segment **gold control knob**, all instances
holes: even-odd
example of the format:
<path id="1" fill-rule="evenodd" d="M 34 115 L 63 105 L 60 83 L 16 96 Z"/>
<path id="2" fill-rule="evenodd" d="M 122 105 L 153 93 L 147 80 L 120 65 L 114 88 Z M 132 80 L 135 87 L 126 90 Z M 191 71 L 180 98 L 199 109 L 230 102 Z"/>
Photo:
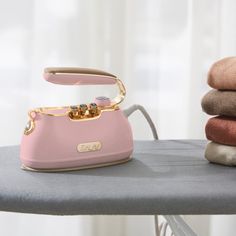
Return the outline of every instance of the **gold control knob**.
<path id="1" fill-rule="evenodd" d="M 97 104 L 95 103 L 90 103 L 89 105 L 83 104 L 81 104 L 77 106 L 70 106 L 70 110 L 68 114 L 71 119 L 77 120 L 89 118 L 94 117 L 99 115 L 100 111 Z"/>
<path id="2" fill-rule="evenodd" d="M 88 106 L 86 104 L 82 104 L 80 105 L 79 106 L 79 112 L 80 116 L 85 116 L 87 109 L 88 111 Z"/>
<path id="3" fill-rule="evenodd" d="M 98 115 L 99 111 L 98 112 L 98 107 L 96 103 L 90 103 L 89 106 L 89 115 L 93 117 L 97 115 Z"/>
<path id="4" fill-rule="evenodd" d="M 69 116 L 72 118 L 78 118 L 79 116 L 79 110 L 77 106 L 70 106 L 70 110 L 72 111 L 69 112 Z"/>

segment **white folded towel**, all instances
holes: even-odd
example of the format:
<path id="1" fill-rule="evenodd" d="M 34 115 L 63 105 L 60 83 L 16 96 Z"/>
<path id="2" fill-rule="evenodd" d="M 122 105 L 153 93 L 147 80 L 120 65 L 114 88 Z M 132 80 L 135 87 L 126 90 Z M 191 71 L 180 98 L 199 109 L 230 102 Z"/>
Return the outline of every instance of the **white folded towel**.
<path id="1" fill-rule="evenodd" d="M 231 146 L 219 144 L 214 142 L 209 142 L 206 147 L 205 154 L 205 158 L 210 162 L 221 164 L 229 166 L 235 166 L 236 164 L 236 148 L 235 146 Z"/>

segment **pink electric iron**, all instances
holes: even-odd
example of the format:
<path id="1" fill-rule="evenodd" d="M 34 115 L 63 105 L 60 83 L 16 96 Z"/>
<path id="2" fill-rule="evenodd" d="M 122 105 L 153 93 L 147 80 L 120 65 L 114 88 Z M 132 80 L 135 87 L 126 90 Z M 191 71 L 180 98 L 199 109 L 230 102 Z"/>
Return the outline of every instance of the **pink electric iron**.
<path id="1" fill-rule="evenodd" d="M 109 73 L 97 70 L 76 68 L 46 68 L 44 74 L 44 79 L 52 83 L 67 85 L 85 85 L 116 84 L 119 89 L 119 94 L 115 99 L 111 100 L 105 97 L 97 97 L 93 103 L 62 107 L 47 107 L 37 108 L 29 111 L 29 121 L 25 129 L 21 144 L 20 157 L 23 169 L 39 171 L 59 171 L 72 170 L 105 166 L 121 163 L 130 160 L 133 149 L 133 141 L 131 128 L 127 118 L 117 104 L 122 102 L 125 96 L 125 89 L 123 83 L 115 76 Z"/>

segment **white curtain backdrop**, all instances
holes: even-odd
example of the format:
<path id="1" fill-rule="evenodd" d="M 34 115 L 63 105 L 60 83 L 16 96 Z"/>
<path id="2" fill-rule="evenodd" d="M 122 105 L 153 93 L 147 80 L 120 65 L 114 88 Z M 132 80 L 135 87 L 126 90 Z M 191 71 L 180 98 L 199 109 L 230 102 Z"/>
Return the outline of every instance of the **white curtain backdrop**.
<path id="1" fill-rule="evenodd" d="M 43 68 L 47 66 L 73 66 L 97 68 L 105 70 L 120 76 L 127 88 L 127 97 L 123 106 L 139 103 L 145 106 L 157 125 L 160 139 L 204 138 L 204 127 L 207 117 L 201 110 L 200 100 L 204 93 L 209 89 L 206 84 L 206 76 L 209 66 L 216 60 L 222 57 L 236 55 L 236 0 L 181 0 L 177 1 L 167 0 L 150 0 L 146 1 L 136 0 L 58 0 L 34 0 L 8 1 L 0 0 L 0 107 L 1 111 L 0 128 L 0 146 L 19 144 L 24 126 L 27 120 L 27 110 L 32 107 L 54 105 L 73 104 L 90 101 L 97 95 L 110 95 L 106 88 L 76 88 L 47 84 L 42 78 Z M 154 235 L 154 226 L 152 217 L 146 216 L 115 216 L 59 217 L 10 213 L 0 213 L 0 235 L 19 236 L 59 235 L 77 236 L 140 235 Z M 189 216 L 185 217 L 199 235 L 217 236 L 234 234 L 234 216 Z M 140 114 L 136 114 L 131 118 L 135 139 L 141 139 L 151 138 L 151 133 Z"/>

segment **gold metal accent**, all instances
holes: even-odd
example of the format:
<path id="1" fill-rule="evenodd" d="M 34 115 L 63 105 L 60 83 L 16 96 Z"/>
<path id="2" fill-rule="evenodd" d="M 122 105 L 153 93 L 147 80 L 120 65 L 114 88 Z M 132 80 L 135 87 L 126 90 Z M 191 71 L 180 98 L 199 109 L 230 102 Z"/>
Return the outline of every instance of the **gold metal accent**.
<path id="1" fill-rule="evenodd" d="M 27 135 L 28 135 L 33 132 L 33 131 L 35 127 L 34 121 L 33 120 L 29 120 L 27 123 L 27 124 L 24 130 L 24 134 Z"/>
<path id="2" fill-rule="evenodd" d="M 68 114 L 70 110 L 70 106 L 59 106 L 57 107 L 42 107 L 36 108 L 30 111 L 31 112 L 39 113 L 45 115 L 58 117 L 56 116 L 64 116 L 68 115 Z M 61 110 L 67 110 L 66 112 L 62 113 L 56 113 L 58 114 L 47 112 L 48 111 L 52 110 L 50 111 Z"/>
<path id="3" fill-rule="evenodd" d="M 87 152 L 96 151 L 100 150 L 102 146 L 101 143 L 102 142 L 97 141 L 95 142 L 82 143 L 78 144 L 77 149 L 78 152 Z"/>
<path id="4" fill-rule="evenodd" d="M 112 107 L 117 105 L 121 103 L 124 99 L 126 94 L 126 90 L 124 85 L 120 79 L 116 78 L 116 83 L 119 89 L 119 93 L 112 101 L 111 107 L 112 105 Z"/>
<path id="5" fill-rule="evenodd" d="M 107 112 L 119 110 L 119 108 L 120 107 L 116 106 L 112 108 L 99 108 L 98 113 L 98 115 L 93 117 L 87 116 L 82 119 L 75 119 L 71 117 L 70 117 L 69 113 L 71 112 L 70 106 L 66 106 L 62 107 L 45 107 L 37 108 L 33 110 L 29 111 L 32 112 L 39 113 L 45 115 L 56 117 L 68 116 L 72 121 L 85 121 L 99 118 L 103 112 Z M 56 113 L 50 113 L 46 111 L 50 111 L 51 110 L 66 110 L 66 112 L 60 113 L 54 114 Z"/>
<path id="6" fill-rule="evenodd" d="M 63 168 L 56 169 L 50 168 L 52 169 L 37 169 L 25 166 L 26 165 L 22 165 L 21 168 L 24 170 L 36 172 L 59 172 L 72 171 L 88 169 L 97 168 L 105 167 L 113 165 L 117 165 L 128 162 L 128 161 L 132 160 L 132 156 L 130 156 L 128 157 L 118 161 L 114 161 L 112 162 L 99 164 L 83 166 L 79 167 Z"/>
<path id="7" fill-rule="evenodd" d="M 33 131 L 35 128 L 35 124 L 34 120 L 36 116 L 36 113 L 34 111 L 30 111 L 28 112 L 29 120 L 30 121 L 28 121 L 26 126 L 24 130 L 24 134 L 27 135 L 28 135 L 33 132 Z"/>

